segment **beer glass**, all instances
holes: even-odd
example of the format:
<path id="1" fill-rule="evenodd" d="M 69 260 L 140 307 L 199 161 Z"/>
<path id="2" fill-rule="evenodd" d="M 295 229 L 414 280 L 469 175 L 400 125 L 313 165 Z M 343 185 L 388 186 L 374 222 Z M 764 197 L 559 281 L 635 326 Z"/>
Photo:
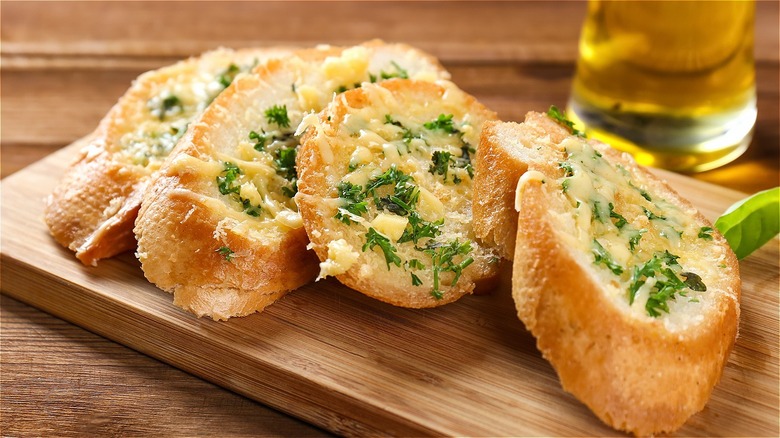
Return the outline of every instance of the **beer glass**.
<path id="1" fill-rule="evenodd" d="M 707 170 L 730 162 L 744 152 L 750 142 L 756 117 L 755 80 L 753 52 L 753 34 L 755 5 L 753 1 L 624 1 L 590 0 L 586 19 L 581 34 L 577 69 L 568 106 L 569 118 L 584 128 L 589 137 L 602 140 L 616 148 L 631 153 L 640 164 L 688 172 Z"/>

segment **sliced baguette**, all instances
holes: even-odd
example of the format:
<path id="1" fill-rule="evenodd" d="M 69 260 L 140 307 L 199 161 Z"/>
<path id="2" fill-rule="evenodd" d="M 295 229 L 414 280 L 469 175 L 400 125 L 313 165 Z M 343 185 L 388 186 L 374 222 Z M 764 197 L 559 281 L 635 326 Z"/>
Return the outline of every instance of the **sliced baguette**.
<path id="1" fill-rule="evenodd" d="M 737 335 L 739 308 L 740 284 L 737 260 L 725 240 L 697 210 L 668 186 L 629 158 L 603 144 L 569 135 L 568 131 L 543 114 L 529 113 L 524 124 L 500 123 L 486 125 L 479 151 L 494 151 L 479 158 L 477 173 L 490 169 L 486 175 L 521 173 L 516 188 L 517 227 L 512 284 L 518 315 L 537 340 L 538 348 L 556 369 L 564 389 L 575 395 L 600 418 L 612 427 L 642 435 L 673 431 L 704 406 L 719 379 Z M 497 180 L 484 183 L 475 197 L 501 199 L 512 181 Z M 667 268 L 683 283 L 668 300 L 655 295 L 661 282 L 674 283 Z M 632 305 L 628 291 L 640 283 Z M 508 230 L 497 230 L 493 235 L 507 235 Z"/>
<path id="2" fill-rule="evenodd" d="M 189 123 L 202 112 L 209 103 L 235 75 L 262 60 L 287 54 L 286 49 L 258 49 L 234 51 L 227 49 L 219 49 L 139 76 L 101 122 L 89 143 L 69 167 L 60 183 L 46 200 L 45 220 L 55 240 L 76 253 L 76 257 L 86 265 L 96 265 L 97 261 L 135 248 L 136 244 L 132 230 L 144 188 L 149 178 L 159 167 Z"/>
<path id="3" fill-rule="evenodd" d="M 366 85 L 338 96 L 316 119 L 310 119 L 298 159 L 300 180 L 297 200 L 311 244 L 322 263 L 320 277 L 334 275 L 346 286 L 393 305 L 415 308 L 439 306 L 453 301 L 474 290 L 476 283 L 496 275 L 498 256 L 475 240 L 471 227 L 471 190 L 470 159 L 484 121 L 496 119 L 496 115 L 451 83 L 443 81 L 435 83 L 395 79 L 383 83 Z"/>
<path id="4" fill-rule="evenodd" d="M 147 278 L 162 289 L 174 293 L 174 304 L 197 315 L 219 320 L 260 311 L 286 293 L 314 279 L 318 265 L 317 257 L 306 249 L 308 242 L 293 196 L 296 189 L 295 156 L 299 138 L 293 134 L 306 113 L 321 110 L 335 93 L 371 81 L 397 75 L 432 78 L 449 77 L 434 58 L 408 46 L 374 41 L 348 49 L 329 47 L 300 51 L 287 58 L 261 64 L 250 74 L 238 78 L 221 94 L 192 126 L 147 188 L 135 229 L 138 242 L 138 255 Z"/>

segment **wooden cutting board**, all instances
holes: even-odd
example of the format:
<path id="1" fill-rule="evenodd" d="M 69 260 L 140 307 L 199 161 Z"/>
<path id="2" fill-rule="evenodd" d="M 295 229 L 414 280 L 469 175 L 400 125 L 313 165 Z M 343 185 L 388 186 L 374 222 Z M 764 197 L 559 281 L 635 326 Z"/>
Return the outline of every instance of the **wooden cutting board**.
<path id="1" fill-rule="evenodd" d="M 554 371 L 535 348 L 535 341 L 516 316 L 509 288 L 509 265 L 503 270 L 501 287 L 490 295 L 468 297 L 439 309 L 413 310 L 392 307 L 345 288 L 333 279 L 312 284 L 292 293 L 262 313 L 221 323 L 193 317 L 173 306 L 171 296 L 148 283 L 132 253 L 101 262 L 97 268 L 85 267 L 50 238 L 42 218 L 43 199 L 52 189 L 79 146 L 78 142 L 2 181 L 2 291 L 8 295 L 196 375 L 339 434 L 364 436 L 370 434 L 410 436 L 433 435 L 484 436 L 574 435 L 618 435 L 561 388 Z M 743 282 L 740 335 L 721 380 L 704 410 L 690 419 L 677 434 L 689 436 L 779 436 L 778 321 L 778 242 L 777 238 L 740 264 Z M 743 194 L 666 172 L 657 171 L 712 220 Z"/>

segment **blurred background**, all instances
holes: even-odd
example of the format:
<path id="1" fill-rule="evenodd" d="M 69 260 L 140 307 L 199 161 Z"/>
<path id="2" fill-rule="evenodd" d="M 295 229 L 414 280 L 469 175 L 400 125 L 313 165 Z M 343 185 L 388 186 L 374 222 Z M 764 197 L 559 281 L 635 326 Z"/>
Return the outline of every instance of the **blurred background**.
<path id="1" fill-rule="evenodd" d="M 459 86 L 499 113 L 502 119 L 520 121 L 529 110 L 545 111 L 551 104 L 566 107 L 577 56 L 577 42 L 587 7 L 586 2 L 189 2 L 1 2 L 2 145 L 2 177 L 9 174 L 89 133 L 138 74 L 220 46 L 239 47 L 280 45 L 311 46 L 318 44 L 350 45 L 374 38 L 414 45 L 437 56 Z M 753 143 L 746 155 L 724 168 L 696 175 L 700 179 L 751 193 L 777 183 L 780 158 L 778 72 L 778 1 L 757 2 L 755 47 L 758 94 L 758 121 Z"/>

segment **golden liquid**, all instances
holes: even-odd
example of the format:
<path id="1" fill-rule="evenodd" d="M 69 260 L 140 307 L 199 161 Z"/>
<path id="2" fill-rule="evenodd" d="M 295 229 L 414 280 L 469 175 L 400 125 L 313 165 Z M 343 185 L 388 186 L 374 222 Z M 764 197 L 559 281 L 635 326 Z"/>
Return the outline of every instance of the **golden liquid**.
<path id="1" fill-rule="evenodd" d="M 571 117 L 584 125 L 590 136 L 603 139 L 615 147 L 631 152 L 644 164 L 681 170 L 703 170 L 735 158 L 747 147 L 755 117 L 755 88 L 753 50 L 754 3 L 750 1 L 631 1 L 627 2 L 591 0 L 580 40 L 580 55 L 569 108 Z"/>

